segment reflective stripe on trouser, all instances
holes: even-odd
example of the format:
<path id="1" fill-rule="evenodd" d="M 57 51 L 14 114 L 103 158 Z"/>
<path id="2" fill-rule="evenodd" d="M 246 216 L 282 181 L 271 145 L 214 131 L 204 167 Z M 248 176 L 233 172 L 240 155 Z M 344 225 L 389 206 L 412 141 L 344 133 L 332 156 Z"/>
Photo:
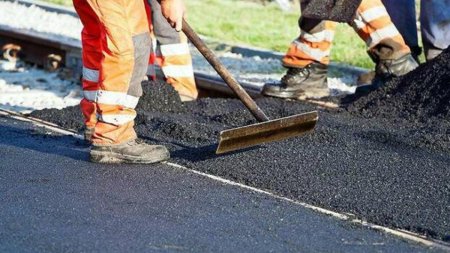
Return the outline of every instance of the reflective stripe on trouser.
<path id="1" fill-rule="evenodd" d="M 410 51 L 401 36 L 391 21 L 385 9 L 380 0 L 363 0 L 357 11 L 355 20 L 350 23 L 361 38 L 365 41 L 371 56 L 374 54 L 381 54 L 380 58 L 387 58 L 404 54 Z M 283 65 L 286 67 L 304 67 L 313 62 L 318 62 L 324 64 L 329 64 L 331 46 L 334 36 L 335 28 L 337 23 L 330 21 L 324 21 L 305 18 L 300 18 L 299 23 L 301 32 L 299 37 L 293 41 L 287 53 L 283 59 Z M 385 47 L 389 48 L 389 54 L 384 53 L 386 50 L 379 53 L 380 49 L 379 46 Z"/>
<path id="2" fill-rule="evenodd" d="M 170 26 L 166 20 L 161 14 L 161 8 L 157 0 L 148 0 L 151 6 L 152 14 L 153 33 L 157 42 L 155 44 L 152 52 L 153 56 L 150 58 L 148 70 L 148 74 L 151 76 L 157 66 L 161 67 L 163 73 L 167 82 L 173 86 L 182 97 L 193 99 L 197 98 L 198 94 L 193 73 L 192 59 L 186 37 L 183 32 L 178 32 Z"/>
<path id="3" fill-rule="evenodd" d="M 292 42 L 290 47 L 283 59 L 283 66 L 288 67 L 304 67 L 313 62 L 318 62 L 324 64 L 329 64 L 330 60 L 330 51 L 337 23 L 330 21 L 321 21 L 303 18 L 299 19 L 300 29 L 300 36 Z M 306 29 L 307 26 L 310 29 Z"/>
<path id="4" fill-rule="evenodd" d="M 74 5 L 84 26 L 83 32 L 97 35 L 96 50 L 102 57 L 92 57 L 93 65 L 88 60 L 92 53 L 88 49 L 90 48 L 83 35 L 83 84 L 84 98 L 81 103 L 82 111 L 86 118 L 96 118 L 95 131 L 92 142 L 97 145 L 111 145 L 125 142 L 136 137 L 133 127 L 136 114 L 134 109 L 142 93 L 141 82 L 145 77 L 151 44 L 147 16 L 145 12 L 144 2 L 139 0 L 122 1 L 116 0 L 101 1 L 91 0 L 74 0 Z M 93 104 L 95 107 L 95 111 L 91 109 Z"/>
<path id="5" fill-rule="evenodd" d="M 396 59 L 410 52 L 409 48 L 406 44 L 403 38 L 391 20 L 384 6 L 380 0 L 363 0 L 357 11 L 355 18 L 351 23 L 352 26 L 361 38 L 365 41 L 368 48 L 369 55 L 371 56 L 374 61 L 392 59 Z"/>

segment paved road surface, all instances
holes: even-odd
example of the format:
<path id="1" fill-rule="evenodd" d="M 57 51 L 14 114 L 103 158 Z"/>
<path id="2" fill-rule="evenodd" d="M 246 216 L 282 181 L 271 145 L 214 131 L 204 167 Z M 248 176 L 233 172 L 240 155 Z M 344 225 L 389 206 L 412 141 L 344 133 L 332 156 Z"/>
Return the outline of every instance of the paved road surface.
<path id="1" fill-rule="evenodd" d="M 397 238 L 313 212 L 295 204 L 202 177 L 185 170 L 166 165 L 100 165 L 87 162 L 87 147 L 72 137 L 60 136 L 29 124 L 0 116 L 0 252 L 415 252 L 436 251 L 426 247 L 401 240 Z"/>

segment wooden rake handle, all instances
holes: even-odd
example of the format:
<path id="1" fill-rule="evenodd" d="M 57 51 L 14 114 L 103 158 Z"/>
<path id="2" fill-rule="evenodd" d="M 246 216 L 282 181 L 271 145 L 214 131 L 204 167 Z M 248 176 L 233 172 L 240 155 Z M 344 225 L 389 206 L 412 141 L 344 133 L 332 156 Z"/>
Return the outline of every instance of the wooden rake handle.
<path id="1" fill-rule="evenodd" d="M 235 79 L 231 74 L 208 47 L 205 44 L 197 34 L 193 30 L 185 20 L 183 19 L 182 30 L 188 38 L 194 45 L 198 50 L 216 71 L 249 110 L 258 121 L 263 122 L 270 120 L 255 102 Z"/>

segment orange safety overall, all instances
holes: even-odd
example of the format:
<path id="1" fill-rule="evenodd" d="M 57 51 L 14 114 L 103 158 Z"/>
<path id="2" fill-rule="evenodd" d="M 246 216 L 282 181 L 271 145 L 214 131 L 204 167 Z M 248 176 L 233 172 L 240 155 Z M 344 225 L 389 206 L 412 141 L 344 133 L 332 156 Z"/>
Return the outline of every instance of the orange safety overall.
<path id="1" fill-rule="evenodd" d="M 82 112 L 85 118 L 85 125 L 89 128 L 94 128 L 94 133 L 92 139 L 93 145 L 110 145 L 119 144 L 136 138 L 136 134 L 133 128 L 136 115 L 135 108 L 142 93 L 141 83 L 146 74 L 151 45 L 151 39 L 149 29 L 149 20 L 146 13 L 143 0 L 72 0 L 83 25 L 82 37 L 83 77 L 82 84 L 84 97 L 80 103 Z"/>
<path id="2" fill-rule="evenodd" d="M 399 32 L 391 20 L 384 6 L 380 0 L 362 0 L 354 19 L 349 23 L 357 33 L 361 39 L 365 41 L 369 54 L 374 61 L 381 60 L 396 59 L 410 52 L 409 48 L 406 44 Z M 283 59 L 283 66 L 288 67 L 304 67 L 313 62 L 318 62 L 324 64 L 329 64 L 330 60 L 330 51 L 337 23 L 332 21 L 326 21 L 304 18 L 300 18 L 299 23 L 301 33 L 299 37 L 291 43 L 290 47 Z"/>

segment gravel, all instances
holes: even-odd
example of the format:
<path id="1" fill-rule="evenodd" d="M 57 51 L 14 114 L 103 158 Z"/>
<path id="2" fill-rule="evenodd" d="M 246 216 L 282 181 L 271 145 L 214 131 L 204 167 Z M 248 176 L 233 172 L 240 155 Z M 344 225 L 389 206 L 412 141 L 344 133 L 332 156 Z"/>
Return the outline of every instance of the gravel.
<path id="1" fill-rule="evenodd" d="M 76 83 L 59 78 L 57 73 L 51 73 L 29 66 L 20 66 L 20 63 L 13 63 L 0 60 L 0 108 L 25 113 L 46 108 L 55 108 L 60 109 L 69 106 L 77 105 L 81 99 L 82 95 L 80 86 Z"/>
<path id="2" fill-rule="evenodd" d="M 440 55 L 431 61 L 421 65 L 415 70 L 402 77 L 394 79 L 389 82 L 382 88 L 375 91 L 366 96 L 360 98 L 348 107 L 349 111 L 359 113 L 367 117 L 382 117 L 386 118 L 395 117 L 404 118 L 410 121 L 416 121 L 425 122 L 435 120 L 449 121 L 450 117 L 450 46 Z"/>
<path id="3" fill-rule="evenodd" d="M 81 35 L 82 24 L 81 24 L 80 20 L 70 15 L 47 11 L 34 5 L 28 6 L 22 5 L 16 2 L 4 1 L 0 1 L 0 25 L 3 25 L 18 29 L 29 30 L 46 34 L 52 36 L 56 36 L 62 39 L 68 38 L 79 39 Z"/>

